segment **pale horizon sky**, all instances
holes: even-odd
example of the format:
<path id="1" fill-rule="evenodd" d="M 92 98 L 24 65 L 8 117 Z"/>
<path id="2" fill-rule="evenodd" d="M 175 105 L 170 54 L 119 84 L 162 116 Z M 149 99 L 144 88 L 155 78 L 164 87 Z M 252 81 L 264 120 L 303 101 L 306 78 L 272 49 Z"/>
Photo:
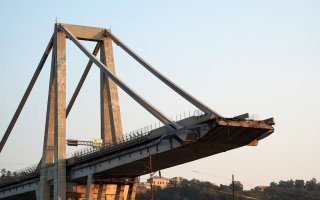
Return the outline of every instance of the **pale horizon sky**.
<path id="1" fill-rule="evenodd" d="M 244 147 L 167 169 L 162 171 L 162 175 L 166 177 L 181 176 L 189 179 L 194 178 L 210 181 L 216 184 L 230 184 L 232 174 L 248 188 L 258 185 L 268 185 L 273 181 L 296 179 L 309 180 L 313 177 L 320 181 L 320 27 L 320 1 L 311 0 L 255 1 L 251 0 L 241 1 L 123 1 L 115 3 L 104 1 L 85 3 L 58 0 L 53 2 L 35 1 L 3 1 L 0 5 L 0 21 L 2 29 L 0 36 L 0 138 L 3 135 L 12 117 L 33 74 L 52 33 L 55 21 L 66 23 L 111 28 L 114 34 L 160 71 L 180 86 L 225 117 L 230 117 L 245 113 L 254 114 L 263 119 L 274 117 L 276 124 L 274 133 L 260 142 L 257 147 Z M 40 160 L 44 131 L 50 61 L 50 57 L 9 139 L 0 156 L 0 167 L 15 171 L 36 163 Z M 195 108 L 173 92 L 143 68 L 114 44 L 115 62 L 117 73 L 122 79 L 154 105 L 167 115 L 172 117 Z M 99 110 L 99 70 L 95 66 L 90 73 L 67 121 L 67 137 L 88 140 L 99 136 L 100 127 Z M 119 89 L 123 128 L 125 133 L 158 121 Z M 69 40 L 67 46 L 67 82 L 68 102 L 88 60 Z M 85 42 L 89 49 L 93 49 L 94 43 Z"/>

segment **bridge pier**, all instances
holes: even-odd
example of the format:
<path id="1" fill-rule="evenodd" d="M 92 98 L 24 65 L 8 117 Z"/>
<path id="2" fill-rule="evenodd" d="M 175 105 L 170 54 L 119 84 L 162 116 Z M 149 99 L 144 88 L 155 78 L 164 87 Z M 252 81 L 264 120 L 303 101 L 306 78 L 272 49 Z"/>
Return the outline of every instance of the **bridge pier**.
<path id="1" fill-rule="evenodd" d="M 127 196 L 127 200 L 135 200 L 137 185 L 138 187 L 138 181 L 139 181 L 138 177 L 136 178 L 135 179 L 133 184 L 129 184 L 128 192 Z"/>
<path id="2" fill-rule="evenodd" d="M 66 200 L 66 191 L 67 187 L 66 182 L 66 35 L 56 27 L 55 34 L 54 53 L 55 51 L 55 77 L 55 104 L 54 135 L 54 165 L 55 165 L 53 174 L 54 178 L 54 200 Z"/>
<path id="3" fill-rule="evenodd" d="M 100 75 L 100 87 L 101 121 L 101 138 L 103 142 L 110 143 L 116 143 L 123 139 L 122 126 L 120 109 L 118 93 L 117 85 L 101 70 Z M 114 74 L 116 74 L 114 62 L 113 50 L 112 41 L 109 37 L 104 37 L 101 43 L 100 48 L 100 59 L 102 63 L 106 65 L 109 70 Z"/>
<path id="4" fill-rule="evenodd" d="M 99 184 L 98 193 L 98 198 L 96 199 L 102 199 L 103 195 L 105 196 L 105 191 L 104 193 L 103 187 L 104 185 L 103 184 Z"/>
<path id="5" fill-rule="evenodd" d="M 79 199 L 92 200 L 134 200 L 135 198 L 135 192 L 134 183 L 127 184 L 125 183 L 96 183 L 92 177 L 91 182 L 88 178 L 87 185 L 82 184 L 82 185 L 77 184 L 73 184 L 71 183 L 69 188 L 67 192 L 67 200 Z"/>
<path id="6" fill-rule="evenodd" d="M 115 198 L 117 200 L 123 200 L 124 199 L 124 195 L 125 185 L 121 184 L 117 184 L 117 186 Z"/>
<path id="7" fill-rule="evenodd" d="M 93 198 L 93 194 L 94 184 L 92 182 L 92 174 L 89 174 L 89 176 L 87 178 L 86 192 L 86 196 L 85 200 L 91 200 Z"/>
<path id="8" fill-rule="evenodd" d="M 66 109 L 66 34 L 59 28 L 59 24 L 56 24 L 54 29 L 51 73 L 50 75 L 48 99 L 46 122 L 42 158 L 40 165 L 40 185 L 37 191 L 37 199 L 46 200 L 55 199 L 59 200 L 83 198 L 88 199 L 106 199 L 108 195 L 114 199 L 124 199 L 124 185 L 116 185 L 96 184 L 92 174 L 87 177 L 87 184 L 83 186 L 75 186 L 76 184 L 66 181 L 66 116 L 67 118 Z M 109 78 L 105 72 L 101 71 L 100 76 L 100 92 L 101 126 L 101 137 L 104 143 L 116 143 L 123 140 L 121 118 L 119 102 L 117 85 Z M 105 29 L 90 27 L 86 27 L 74 25 L 68 27 L 75 30 L 76 34 L 80 34 L 80 38 L 99 42 L 100 49 L 100 61 L 105 64 L 110 71 L 115 74 L 115 69 L 112 42 L 111 38 L 104 35 Z M 79 28 L 82 30 L 78 33 Z M 98 34 L 100 38 L 96 38 Z M 50 175 L 51 179 L 48 178 Z"/>

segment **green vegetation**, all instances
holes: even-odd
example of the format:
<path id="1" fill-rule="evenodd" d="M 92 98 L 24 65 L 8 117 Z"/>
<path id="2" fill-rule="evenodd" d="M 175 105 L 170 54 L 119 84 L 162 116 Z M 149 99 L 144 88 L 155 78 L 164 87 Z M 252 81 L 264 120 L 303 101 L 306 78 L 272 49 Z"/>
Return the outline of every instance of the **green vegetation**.
<path id="1" fill-rule="evenodd" d="M 5 179 L 11 177 L 16 177 L 18 175 L 17 172 L 12 172 L 8 170 L 8 172 L 6 169 L 2 168 L 0 171 L 0 180 L 3 179 Z"/>
<path id="2" fill-rule="evenodd" d="M 250 199 L 291 200 L 320 200 L 320 183 L 314 178 L 308 181 L 300 180 L 295 180 L 279 181 L 278 183 L 272 182 L 269 187 L 256 187 L 248 191 L 244 191 L 242 183 L 239 181 L 234 181 L 235 199 Z M 171 180 L 169 182 L 168 187 L 164 189 L 158 188 L 154 188 L 154 200 L 170 200 L 174 199 L 189 200 L 232 200 L 232 184 L 228 185 L 219 184 L 219 186 L 214 184 L 193 179 L 189 181 L 184 178 L 181 182 L 177 183 Z M 9 178 L 13 178 L 22 174 L 8 171 L 5 169 L 0 169 L 0 183 Z M 145 193 L 137 194 L 136 199 L 139 200 L 150 200 L 150 190 Z"/>
<path id="3" fill-rule="evenodd" d="M 320 183 L 314 178 L 310 180 L 305 182 L 304 180 L 295 180 L 281 181 L 278 183 L 272 182 L 269 187 L 261 188 L 262 187 L 257 187 L 249 191 L 244 191 L 243 186 L 240 181 L 235 181 L 235 199 L 267 199 L 274 200 L 278 199 L 285 200 L 290 200 L 294 199 L 297 200 L 320 199 Z M 168 187 L 164 189 L 158 188 L 154 189 L 154 200 L 170 200 L 174 199 L 191 200 L 199 200 L 197 199 L 206 200 L 232 200 L 232 184 L 228 185 L 222 185 L 217 186 L 209 182 L 203 182 L 195 179 L 189 180 L 184 179 L 181 183 L 177 184 L 170 182 Z M 137 194 L 136 199 L 139 200 L 150 200 L 150 191 L 143 194 Z"/>

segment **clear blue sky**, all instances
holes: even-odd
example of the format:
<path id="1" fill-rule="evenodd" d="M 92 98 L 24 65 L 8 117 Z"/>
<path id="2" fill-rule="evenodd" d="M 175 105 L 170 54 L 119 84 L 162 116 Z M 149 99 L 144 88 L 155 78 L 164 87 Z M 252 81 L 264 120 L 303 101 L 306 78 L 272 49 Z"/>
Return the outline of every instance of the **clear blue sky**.
<path id="1" fill-rule="evenodd" d="M 265 185 L 283 179 L 320 179 L 320 50 L 320 1 L 252 1 L 123 1 L 115 3 L 104 1 L 89 2 L 69 1 L 3 1 L 0 5 L 0 22 L 1 26 L 0 39 L 0 137 L 4 133 L 53 31 L 53 26 L 56 18 L 61 22 L 111 28 L 115 34 L 154 66 L 182 87 L 223 115 L 229 117 L 247 112 L 258 115 L 260 119 L 274 117 L 276 121 L 275 133 L 263 141 L 256 147 L 245 147 L 165 170 L 161 173 L 167 177 L 180 176 L 212 181 L 217 184 L 230 182 L 231 173 L 248 188 L 257 185 Z M 38 162 L 41 154 L 43 137 L 48 85 L 49 65 L 47 64 L 6 146 L 0 156 L 0 168 L 16 170 Z M 145 71 L 127 55 L 115 46 L 116 65 L 119 76 L 170 117 L 194 108 Z M 68 138 L 89 139 L 99 136 L 99 71 L 96 67 L 90 74 L 85 86 L 68 119 Z M 129 131 L 152 123 L 156 120 L 125 94 L 120 92 L 121 109 L 124 130 Z M 67 78 L 68 100 L 88 60 L 72 43 L 67 42 Z M 91 50 L 94 44 L 86 43 Z"/>

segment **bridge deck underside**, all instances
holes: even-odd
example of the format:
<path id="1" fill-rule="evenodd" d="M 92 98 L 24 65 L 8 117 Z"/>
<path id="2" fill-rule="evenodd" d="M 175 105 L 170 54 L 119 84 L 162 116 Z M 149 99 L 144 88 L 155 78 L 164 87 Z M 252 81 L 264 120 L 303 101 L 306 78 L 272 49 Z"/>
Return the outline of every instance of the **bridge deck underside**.
<path id="1" fill-rule="evenodd" d="M 6 197 L 5 200 L 36 200 L 36 195 L 35 191 L 30 191 L 32 192 L 28 192 L 12 196 Z"/>
<path id="2" fill-rule="evenodd" d="M 254 140 L 258 139 L 266 134 L 269 134 L 274 130 L 269 128 L 252 127 L 236 126 L 218 125 L 212 129 L 209 133 L 195 142 L 183 146 L 172 150 L 157 154 L 153 157 L 152 163 L 153 171 L 160 170 L 206 157 L 223 152 L 247 145 Z M 146 174 L 150 171 L 145 167 L 148 166 L 149 161 L 148 157 L 140 160 L 117 167 L 104 172 L 101 176 L 130 176 L 134 177 Z"/>
<path id="3" fill-rule="evenodd" d="M 172 148 L 169 145 L 167 150 L 156 153 L 152 153 L 152 171 L 160 170 L 206 157 L 244 146 L 255 140 L 259 140 L 271 134 L 273 131 L 272 125 L 265 121 L 243 120 L 229 119 L 217 120 L 204 118 L 206 119 L 195 125 L 207 124 L 211 124 L 209 129 L 199 138 L 192 142 L 184 141 L 185 143 Z M 141 155 L 142 159 L 138 159 L 131 162 L 121 164 L 116 166 L 94 174 L 96 179 L 102 178 L 135 177 L 150 173 L 149 164 L 149 156 L 145 154 Z M 9 190 L 16 187 L 20 184 L 27 184 L 28 181 L 39 181 L 39 171 L 29 175 L 26 178 L 11 182 L 0 186 L 1 191 Z M 108 152 L 99 155 L 98 157 L 90 155 L 88 160 L 79 161 L 67 167 L 71 169 L 88 163 L 92 163 L 106 156 L 108 157 L 108 153 L 115 154 L 119 152 L 128 151 L 125 149 L 120 149 L 113 152 Z M 68 180 L 79 183 L 86 184 L 86 176 L 85 174 L 77 179 Z M 150 143 L 160 136 L 156 136 L 156 137 L 145 142 Z M 164 142 L 167 143 L 168 139 Z"/>

